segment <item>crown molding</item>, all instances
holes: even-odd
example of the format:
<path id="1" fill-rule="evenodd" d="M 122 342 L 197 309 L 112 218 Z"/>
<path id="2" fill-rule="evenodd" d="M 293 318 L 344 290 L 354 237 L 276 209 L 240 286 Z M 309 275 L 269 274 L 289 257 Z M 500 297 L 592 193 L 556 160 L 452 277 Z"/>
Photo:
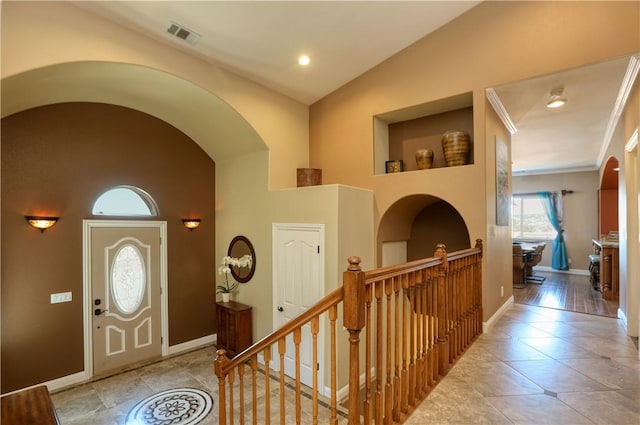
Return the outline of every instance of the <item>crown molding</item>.
<path id="1" fill-rule="evenodd" d="M 631 56 L 627 68 L 626 72 L 624 77 L 613 109 L 609 121 L 601 149 L 597 159 L 598 166 L 601 166 L 604 160 L 604 157 L 609 147 L 610 143 L 623 111 L 636 78 L 640 69 L 640 56 Z"/>
<path id="2" fill-rule="evenodd" d="M 570 173 L 591 172 L 600 170 L 596 165 L 588 165 L 586 166 L 582 166 L 567 168 L 558 168 L 540 169 L 536 169 L 516 170 L 512 171 L 512 177 L 519 177 L 537 175 L 542 175 L 559 174 Z"/>
<path id="3" fill-rule="evenodd" d="M 486 96 L 488 100 L 492 106 L 511 135 L 515 134 L 517 131 L 517 129 L 511 118 L 496 92 L 493 88 L 486 88 Z"/>
<path id="4" fill-rule="evenodd" d="M 628 142 L 626 143 L 625 147 L 625 151 L 630 153 L 634 151 L 637 148 L 638 144 L 638 128 L 636 128 Z"/>

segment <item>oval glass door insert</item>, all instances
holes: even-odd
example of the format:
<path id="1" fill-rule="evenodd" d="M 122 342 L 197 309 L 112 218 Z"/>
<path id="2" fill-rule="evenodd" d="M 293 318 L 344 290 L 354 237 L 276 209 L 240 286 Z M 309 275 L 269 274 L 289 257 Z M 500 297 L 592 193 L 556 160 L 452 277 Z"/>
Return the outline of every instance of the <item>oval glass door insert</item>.
<path id="1" fill-rule="evenodd" d="M 113 299 L 116 306 L 122 313 L 130 314 L 136 311 L 142 302 L 146 286 L 146 276 L 143 257 L 137 247 L 128 244 L 121 247 L 114 258 L 111 276 L 111 283 L 110 285 Z"/>

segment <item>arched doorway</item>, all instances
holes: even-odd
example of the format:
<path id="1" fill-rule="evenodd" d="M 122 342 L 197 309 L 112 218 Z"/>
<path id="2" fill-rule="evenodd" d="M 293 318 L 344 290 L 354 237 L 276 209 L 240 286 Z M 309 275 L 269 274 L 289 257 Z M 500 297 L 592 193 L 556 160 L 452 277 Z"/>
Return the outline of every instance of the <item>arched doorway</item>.
<path id="1" fill-rule="evenodd" d="M 378 262 L 380 266 L 385 266 L 432 256 L 438 243 L 445 244 L 447 251 L 451 252 L 472 247 L 468 228 L 463 218 L 453 205 L 442 199 L 431 195 L 420 194 L 408 196 L 397 201 L 387 210 L 380 221 L 380 225 L 378 229 Z"/>
<path id="2" fill-rule="evenodd" d="M 607 161 L 602 176 L 598 193 L 598 203 L 599 207 L 598 216 L 598 233 L 600 236 L 607 235 L 611 232 L 617 232 L 619 228 L 618 221 L 618 181 L 619 161 L 614 157 L 610 157 Z"/>

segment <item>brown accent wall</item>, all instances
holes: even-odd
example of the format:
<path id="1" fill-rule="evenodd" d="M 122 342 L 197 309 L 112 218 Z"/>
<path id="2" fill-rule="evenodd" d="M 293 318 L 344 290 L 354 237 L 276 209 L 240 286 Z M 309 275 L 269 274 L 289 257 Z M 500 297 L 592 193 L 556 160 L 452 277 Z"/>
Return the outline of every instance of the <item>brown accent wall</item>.
<path id="1" fill-rule="evenodd" d="M 445 244 L 447 252 L 453 252 L 459 250 L 470 248 L 470 236 L 464 220 L 454 207 L 444 201 L 440 201 L 432 204 L 423 209 L 418 215 L 413 223 L 411 230 L 411 236 L 407 243 L 407 261 L 416 260 L 433 256 L 437 244 L 441 243 Z"/>
<path id="2" fill-rule="evenodd" d="M 618 218 L 618 189 L 606 189 L 602 190 L 599 190 L 598 194 L 599 210 L 599 227 L 597 238 L 601 235 L 607 235 L 610 231 L 619 231 Z"/>
<path id="3" fill-rule="evenodd" d="M 470 107 L 396 123 L 389 125 L 389 158 L 404 160 L 405 171 L 418 170 L 415 158 L 415 152 L 419 149 L 431 149 L 434 153 L 432 168 L 447 167 L 442 146 L 442 137 L 445 132 L 451 130 L 465 130 L 473 141 L 473 108 Z M 474 162 L 473 153 L 473 146 L 471 146 L 469 161 L 470 165 Z"/>
<path id="4" fill-rule="evenodd" d="M 214 202 L 215 188 L 215 163 L 191 138 L 165 122 L 141 112 L 118 106 L 93 103 L 68 103 L 38 107 L 2 119 L 1 158 L 1 188 L 2 216 L 1 233 L 2 393 L 83 371 L 83 279 L 82 220 L 94 218 L 90 210 L 98 196 L 111 187 L 124 184 L 136 186 L 148 192 L 158 204 L 160 215 L 155 219 L 167 222 L 169 345 L 174 345 L 212 334 L 214 330 L 215 228 Z M 23 215 L 53 215 L 62 217 L 54 227 L 42 233 L 28 226 Z M 73 302 L 50 305 L 50 293 L 72 291 Z M 192 233 L 182 226 L 181 218 L 190 216 L 203 218 L 201 227 Z"/>

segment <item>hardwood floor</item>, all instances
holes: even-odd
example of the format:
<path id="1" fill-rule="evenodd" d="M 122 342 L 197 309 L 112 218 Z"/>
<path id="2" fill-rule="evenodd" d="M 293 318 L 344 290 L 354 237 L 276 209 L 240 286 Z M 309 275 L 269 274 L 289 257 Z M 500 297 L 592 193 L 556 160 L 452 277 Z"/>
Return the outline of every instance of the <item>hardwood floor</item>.
<path id="1" fill-rule="evenodd" d="M 536 284 L 528 283 L 525 288 L 519 289 L 514 286 L 513 290 L 515 303 L 537 306 L 610 317 L 617 317 L 618 300 L 610 301 L 604 300 L 600 292 L 592 289 L 588 276 L 560 273 L 536 271 L 536 276 L 542 276 L 546 278 L 542 284 Z"/>

